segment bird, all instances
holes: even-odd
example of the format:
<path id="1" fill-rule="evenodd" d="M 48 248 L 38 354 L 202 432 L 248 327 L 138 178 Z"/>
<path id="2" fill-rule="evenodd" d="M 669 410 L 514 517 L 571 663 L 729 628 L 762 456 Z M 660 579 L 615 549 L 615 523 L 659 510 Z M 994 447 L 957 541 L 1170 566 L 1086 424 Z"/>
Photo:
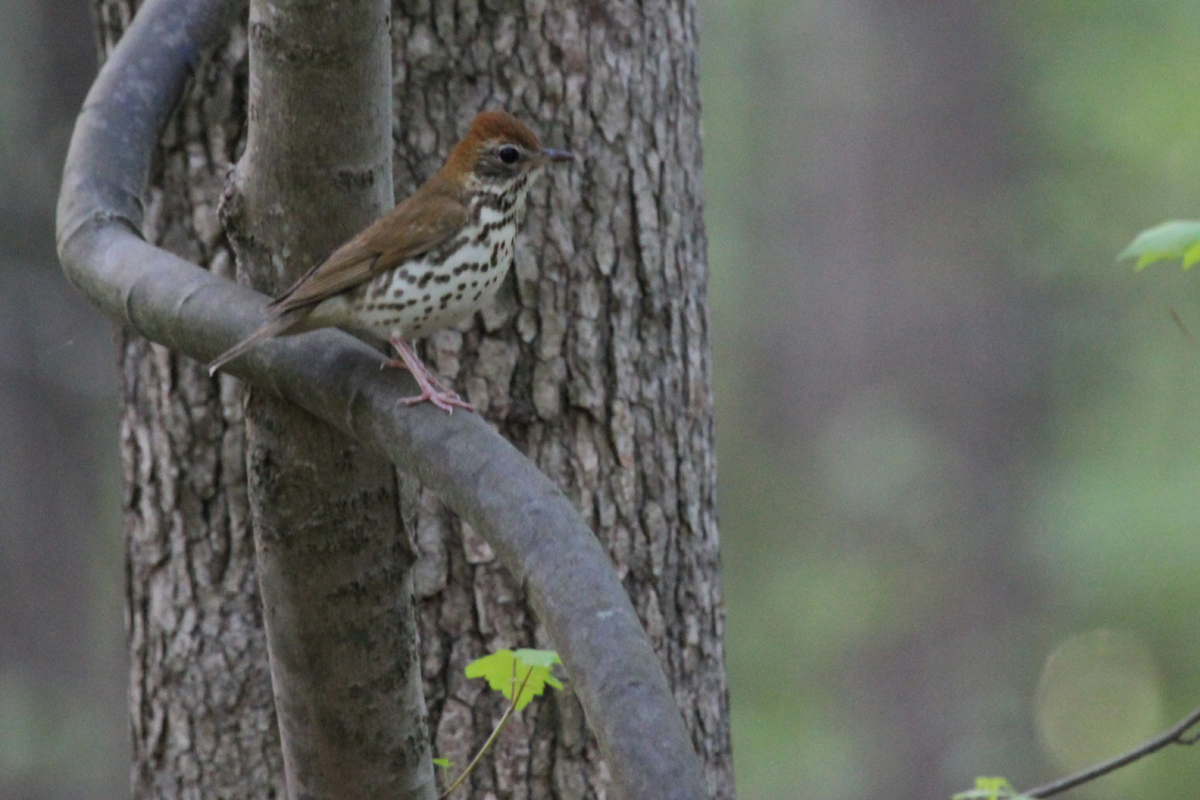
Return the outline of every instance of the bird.
<path id="1" fill-rule="evenodd" d="M 474 118 L 466 136 L 452 148 L 443 167 L 414 193 L 317 263 L 266 307 L 269 317 L 265 324 L 209 364 L 209 375 L 266 340 L 334 326 L 387 339 L 400 358 L 387 360 L 384 365 L 409 369 L 422 393 L 402 400 L 410 405 L 427 401 L 451 414 L 455 407 L 472 410 L 472 406 L 440 382 L 426 368 L 408 341 L 461 321 L 491 301 L 513 261 L 516 232 L 524 217 L 529 189 L 548 165 L 576 159 L 570 151 L 545 148 L 527 126 L 505 111 L 483 111 Z"/>

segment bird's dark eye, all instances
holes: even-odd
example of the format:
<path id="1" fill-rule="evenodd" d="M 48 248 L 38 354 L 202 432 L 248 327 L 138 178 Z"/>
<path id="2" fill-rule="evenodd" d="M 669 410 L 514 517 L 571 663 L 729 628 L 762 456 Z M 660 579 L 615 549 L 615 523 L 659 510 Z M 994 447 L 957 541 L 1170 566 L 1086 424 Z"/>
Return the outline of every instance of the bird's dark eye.
<path id="1" fill-rule="evenodd" d="M 497 153 L 500 160 L 505 164 L 511 165 L 516 163 L 520 158 L 520 153 L 518 149 L 511 145 L 505 145 L 500 147 Z"/>

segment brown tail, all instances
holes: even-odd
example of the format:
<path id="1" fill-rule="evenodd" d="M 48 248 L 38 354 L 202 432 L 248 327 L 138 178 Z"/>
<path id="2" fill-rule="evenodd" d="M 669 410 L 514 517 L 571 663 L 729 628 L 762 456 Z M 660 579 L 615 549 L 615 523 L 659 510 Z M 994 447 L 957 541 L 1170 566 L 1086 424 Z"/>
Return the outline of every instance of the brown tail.
<path id="1" fill-rule="evenodd" d="M 221 355 L 207 366 L 211 377 L 220 367 L 232 360 L 244 354 L 265 340 L 291 332 L 296 333 L 301 332 L 291 330 L 307 316 L 310 309 L 306 308 L 286 312 L 267 322 L 248 337 Z"/>

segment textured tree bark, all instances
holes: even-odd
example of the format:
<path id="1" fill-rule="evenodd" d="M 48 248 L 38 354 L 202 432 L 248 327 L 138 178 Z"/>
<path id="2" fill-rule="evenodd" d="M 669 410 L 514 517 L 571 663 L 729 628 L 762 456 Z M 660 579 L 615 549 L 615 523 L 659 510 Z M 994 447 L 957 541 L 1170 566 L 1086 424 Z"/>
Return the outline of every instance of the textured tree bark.
<path id="1" fill-rule="evenodd" d="M 695 9 L 689 2 L 643 6 L 487 8 L 422 6 L 395 11 L 398 184 L 403 195 L 431 173 L 480 106 L 505 106 L 538 127 L 549 142 L 582 151 L 584 163 L 548 187 L 533 209 L 508 293 L 469 325 L 433 337 L 430 359 L 572 496 L 613 556 L 656 646 L 707 770 L 714 797 L 732 797 L 715 522 L 703 227 L 700 218 L 698 101 L 695 80 Z M 133 649 L 138 796 L 278 796 L 281 783 L 263 641 L 257 619 L 244 487 L 239 391 L 228 382 L 218 392 L 193 363 L 131 340 L 123 353 Z M 436 750 L 462 764 L 501 712 L 498 702 L 461 677 L 464 663 L 494 647 L 545 642 L 519 588 L 502 571 L 489 547 L 407 479 L 404 513 L 417 537 L 422 661 Z M 235 31 L 230 43 L 204 64 L 167 137 L 161 174 L 154 176 L 148 238 L 228 274 L 230 257 L 214 212 L 223 176 L 235 156 L 243 106 L 238 75 L 244 73 L 244 35 Z M 502 737 L 494 757 L 473 778 L 477 796 L 602 797 L 608 790 L 607 770 L 584 727 L 578 704 L 566 693 L 531 707 Z M 106 42 L 129 20 L 127 3 L 100 1 Z"/>
<path id="2" fill-rule="evenodd" d="M 706 770 L 713 797 L 733 798 L 716 519 L 705 239 L 701 213 L 701 162 L 695 4 L 691 1 L 494 4 L 466 2 L 394 3 L 398 197 L 406 194 L 432 173 L 478 109 L 501 106 L 529 122 L 550 146 L 571 148 L 583 157 L 575 169 L 558 171 L 536 189 L 512 276 L 495 304 L 458 329 L 436 333 L 425 343 L 427 359 L 569 495 L 610 552 L 661 659 Z M 462 675 L 471 659 L 502 647 L 547 645 L 522 595 L 484 542 L 427 494 L 413 488 L 412 522 L 421 552 L 416 579 L 426 693 L 437 754 L 462 764 L 485 738 L 504 706 Z M 503 734 L 490 761 L 473 777 L 474 797 L 603 797 L 608 775 L 570 691 L 533 706 Z"/>
<path id="3" fill-rule="evenodd" d="M 352 800 L 436 797 L 413 616 L 411 567 L 416 552 L 401 527 L 395 471 L 387 459 L 289 403 L 266 392 L 251 392 L 246 406 L 248 478 L 272 678 L 290 796 Z M 344 0 L 334 6 L 284 0 L 250 0 L 248 142 L 226 195 L 223 218 L 238 255 L 239 273 L 258 289 L 272 295 L 287 287 L 313 263 L 391 207 L 391 41 L 387 0 Z"/>

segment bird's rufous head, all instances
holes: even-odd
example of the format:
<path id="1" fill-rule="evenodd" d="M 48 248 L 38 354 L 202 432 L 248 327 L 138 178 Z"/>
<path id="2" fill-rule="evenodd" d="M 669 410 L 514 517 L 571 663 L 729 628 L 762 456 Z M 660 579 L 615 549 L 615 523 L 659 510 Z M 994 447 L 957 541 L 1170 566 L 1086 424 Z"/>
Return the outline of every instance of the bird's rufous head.
<path id="1" fill-rule="evenodd" d="M 467 135 L 452 149 L 444 169 L 451 175 L 463 179 L 472 176 L 485 183 L 504 185 L 526 173 L 537 172 L 549 163 L 573 161 L 575 156 L 568 151 L 543 148 L 537 136 L 526 126 L 510 114 L 502 111 L 484 111 L 476 116 Z"/>

